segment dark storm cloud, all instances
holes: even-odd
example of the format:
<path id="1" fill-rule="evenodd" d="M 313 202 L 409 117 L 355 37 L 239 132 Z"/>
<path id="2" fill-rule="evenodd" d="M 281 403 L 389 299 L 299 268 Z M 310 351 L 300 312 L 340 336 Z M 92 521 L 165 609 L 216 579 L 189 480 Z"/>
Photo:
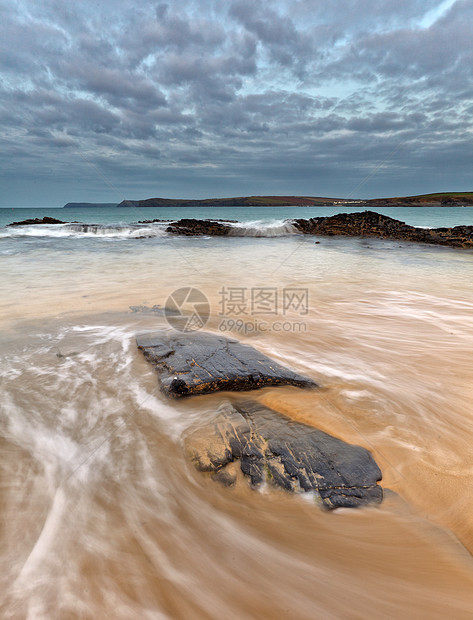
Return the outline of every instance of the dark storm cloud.
<path id="1" fill-rule="evenodd" d="M 412 193 L 430 190 L 470 189 L 471 129 L 473 106 L 473 47 L 471 35 L 473 0 L 407 0 L 262 0 L 257 3 L 247 0 L 180 0 L 156 4 L 127 0 L 69 3 L 59 0 L 0 0 L 0 93 L 0 125 L 3 137 L 0 159 L 4 204 L 60 203 L 72 200 L 113 200 L 125 197 L 242 195 L 249 192 L 348 196 L 356 189 L 363 195 Z M 45 195 L 37 197 L 38 186 Z"/>

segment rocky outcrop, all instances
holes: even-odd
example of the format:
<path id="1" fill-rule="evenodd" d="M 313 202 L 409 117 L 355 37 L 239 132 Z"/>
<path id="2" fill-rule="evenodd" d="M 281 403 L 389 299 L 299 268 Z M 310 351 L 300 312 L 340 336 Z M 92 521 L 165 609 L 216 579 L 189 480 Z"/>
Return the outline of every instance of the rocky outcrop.
<path id="1" fill-rule="evenodd" d="M 63 224 L 67 223 L 58 219 L 46 216 L 41 219 L 37 218 L 33 219 L 29 219 L 11 223 L 6 226 L 25 226 L 30 225 L 53 224 Z"/>
<path id="2" fill-rule="evenodd" d="M 323 217 L 316 217 L 308 219 L 297 219 L 293 220 L 293 225 L 299 230 L 305 234 L 355 236 L 365 236 L 370 235 L 375 236 L 388 237 L 394 235 L 405 235 L 415 228 L 403 222 L 372 211 L 366 211 L 357 213 L 341 213 L 333 216 Z"/>
<path id="3" fill-rule="evenodd" d="M 209 428 L 199 429 L 186 439 L 186 446 L 190 456 L 199 471 L 208 472 L 217 480 L 227 485 L 234 485 L 239 477 L 238 468 L 248 478 L 254 487 L 266 482 L 291 492 L 313 492 L 325 508 L 354 507 L 383 501 L 383 489 L 376 483 L 383 477 L 370 453 L 362 447 L 348 444 L 315 428 L 296 422 L 255 402 L 227 404 L 223 406 L 217 419 Z"/>
<path id="4" fill-rule="evenodd" d="M 170 223 L 166 230 L 169 233 L 179 235 L 192 236 L 199 235 L 222 236 L 228 235 L 230 231 L 230 226 L 222 221 L 212 220 L 180 219 L 181 220 Z"/>
<path id="5" fill-rule="evenodd" d="M 343 213 L 328 217 L 322 217 L 307 219 L 299 219 L 293 220 L 293 225 L 304 234 L 327 236 L 352 236 L 375 237 L 465 248 L 473 247 L 473 226 L 459 226 L 451 228 L 423 229 L 411 226 L 403 222 L 372 211 L 366 211 L 358 213 Z"/>
<path id="6" fill-rule="evenodd" d="M 198 394 L 206 394 L 222 390 L 239 391 L 258 389 L 266 386 L 289 385 L 300 387 L 318 387 L 312 379 L 303 376 L 283 366 L 249 346 L 244 345 L 236 340 L 206 332 L 194 332 L 186 334 L 163 332 L 152 333 L 137 337 L 137 345 L 143 352 L 146 358 L 157 370 L 162 391 L 169 397 L 180 397 Z"/>

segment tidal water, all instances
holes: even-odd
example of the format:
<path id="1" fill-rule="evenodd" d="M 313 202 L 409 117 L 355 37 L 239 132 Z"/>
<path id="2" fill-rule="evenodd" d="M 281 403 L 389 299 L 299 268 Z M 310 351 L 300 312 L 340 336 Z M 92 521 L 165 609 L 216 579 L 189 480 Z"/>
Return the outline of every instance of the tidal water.
<path id="1" fill-rule="evenodd" d="M 0 229 L 0 617 L 13 619 L 114 618 L 184 619 L 471 618 L 473 611 L 473 458 L 473 253 L 469 251 L 380 240 L 299 236 L 284 221 L 289 212 L 246 209 L 192 210 L 192 216 L 235 219 L 235 236 L 220 238 L 169 237 L 163 224 L 132 226 L 138 220 L 187 218 L 191 213 L 151 209 L 141 213 L 119 210 L 1 210 L 2 223 L 46 215 L 100 225 L 80 230 L 67 225 Z M 281 387 L 255 391 L 251 397 L 290 417 L 370 450 L 382 471 L 386 500 L 378 507 L 326 513 L 306 497 L 265 489 L 223 488 L 195 469 L 186 454 L 185 439 L 191 432 L 212 420 L 227 393 L 170 401 L 160 394 L 156 375 L 134 344 L 137 333 L 172 328 L 161 314 L 146 312 L 144 307 L 164 306 L 168 297 L 181 287 L 195 287 L 208 299 L 210 312 L 204 329 L 233 336 L 315 380 L 323 387 L 316 392 Z M 389 210 L 382 211 L 417 226 L 473 224 L 473 209 Z M 291 217 L 326 215 L 321 208 L 302 208 Z"/>
<path id="2" fill-rule="evenodd" d="M 288 218 L 306 218 L 322 216 L 330 216 L 335 214 L 366 211 L 366 207 L 346 206 L 304 207 L 211 207 L 203 208 L 199 207 L 167 208 L 94 208 L 89 207 L 75 208 L 0 208 L 0 228 L 12 222 L 39 217 L 48 216 L 68 222 L 75 221 L 102 224 L 123 224 L 156 219 L 171 220 L 183 218 L 214 219 L 231 219 L 248 222 L 279 221 Z M 427 207 L 423 208 L 409 207 L 387 207 L 385 208 L 376 208 L 376 211 L 415 226 L 437 227 L 463 225 L 473 225 L 473 207 Z"/>

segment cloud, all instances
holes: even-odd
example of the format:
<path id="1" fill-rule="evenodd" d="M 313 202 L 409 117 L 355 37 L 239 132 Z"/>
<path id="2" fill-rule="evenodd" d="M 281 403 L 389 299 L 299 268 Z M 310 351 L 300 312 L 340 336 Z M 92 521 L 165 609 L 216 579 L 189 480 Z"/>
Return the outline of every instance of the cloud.
<path id="1" fill-rule="evenodd" d="M 250 33 L 254 35 L 271 60 L 282 66 L 297 68 L 298 73 L 303 72 L 306 60 L 316 52 L 313 38 L 301 28 L 297 28 L 288 13 L 282 14 L 274 9 L 269 3 L 255 3 L 250 0 L 237 0 L 231 4 L 229 14 L 239 22 Z"/>
<path id="2" fill-rule="evenodd" d="M 0 7 L 0 128 L 4 137 L 0 154 L 0 166 L 9 190 L 1 197 L 5 204 L 17 204 L 30 188 L 36 197 L 39 173 L 50 180 L 50 193 L 42 183 L 43 201 L 113 200 L 111 186 L 140 198 L 158 194 L 199 196 L 265 193 L 349 195 L 372 170 L 378 170 L 362 188 L 363 196 L 399 194 L 399 183 L 416 191 L 466 189 L 470 181 L 465 152 L 473 152 L 471 141 L 473 43 L 471 39 L 472 0 L 458 0 L 450 6 L 436 0 L 333 0 L 325 2 L 302 0 L 234 0 L 224 3 L 213 0 L 180 0 L 152 5 L 133 0 L 69 3 L 58 0 L 4 0 Z M 71 196 L 70 175 L 82 180 L 80 195 Z M 111 182 L 103 186 L 104 173 Z"/>

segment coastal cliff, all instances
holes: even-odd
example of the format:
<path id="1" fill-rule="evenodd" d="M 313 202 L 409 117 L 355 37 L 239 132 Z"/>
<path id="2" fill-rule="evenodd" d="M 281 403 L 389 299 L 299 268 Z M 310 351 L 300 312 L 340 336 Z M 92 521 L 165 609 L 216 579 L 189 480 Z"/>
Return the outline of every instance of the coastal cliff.
<path id="1" fill-rule="evenodd" d="M 448 192 L 444 193 L 434 193 L 414 196 L 368 199 L 367 200 L 326 197 L 296 196 L 249 196 L 226 198 L 194 199 L 180 199 L 152 198 L 141 200 L 123 200 L 117 207 L 135 207 L 139 208 L 152 207 L 233 207 L 237 206 L 242 207 L 307 206 L 334 206 L 338 205 L 351 206 L 365 206 L 371 209 L 378 207 L 428 207 L 473 206 L 473 192 Z"/>
<path id="2" fill-rule="evenodd" d="M 213 207 L 217 206 L 222 207 L 256 207 L 266 206 L 270 207 L 277 206 L 320 206 L 340 203 L 342 199 L 319 197 L 295 196 L 249 196 L 244 197 L 219 198 L 203 199 L 177 199 L 153 198 L 142 200 L 124 200 L 117 207 L 136 207 L 140 208 L 147 207 Z M 346 204 L 355 204 L 359 201 L 351 200 L 346 200 Z"/>

